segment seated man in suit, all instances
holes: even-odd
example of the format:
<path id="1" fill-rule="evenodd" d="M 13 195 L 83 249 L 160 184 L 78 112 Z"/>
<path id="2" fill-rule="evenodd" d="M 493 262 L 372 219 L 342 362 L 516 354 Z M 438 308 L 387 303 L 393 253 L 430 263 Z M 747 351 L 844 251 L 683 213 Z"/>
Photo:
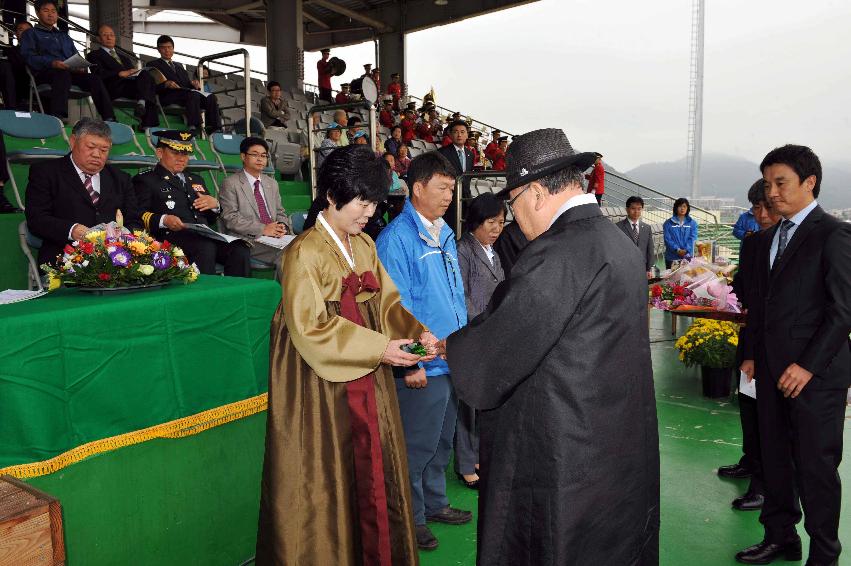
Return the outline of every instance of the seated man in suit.
<path id="1" fill-rule="evenodd" d="M 642 198 L 637 196 L 631 196 L 626 200 L 627 218 L 617 222 L 617 226 L 621 228 L 624 232 L 635 244 L 644 259 L 648 278 L 652 276 L 652 269 L 656 262 L 654 243 L 652 235 L 652 230 L 649 225 L 640 221 L 644 206 L 644 202 Z"/>
<path id="2" fill-rule="evenodd" d="M 205 110 L 205 122 L 208 133 L 220 129 L 221 124 L 216 97 L 212 94 L 205 96 L 200 91 L 200 81 L 191 79 L 183 65 L 172 60 L 174 52 L 174 43 L 171 37 L 163 35 L 157 39 L 157 49 L 162 58 L 150 62 L 149 67 L 156 69 L 161 73 L 166 80 L 162 83 L 157 85 L 157 91 L 162 105 L 177 104 L 186 106 L 187 122 L 190 128 L 198 130 L 201 126 L 201 110 Z"/>
<path id="3" fill-rule="evenodd" d="M 159 162 L 154 168 L 136 175 L 133 180 L 144 229 L 160 240 L 164 239 L 181 247 L 203 274 L 216 274 L 216 262 L 224 264 L 224 275 L 250 277 L 250 253 L 245 241 L 239 240 L 228 243 L 195 233 L 187 229 L 186 224 L 213 225 L 221 212 L 218 200 L 208 193 L 202 178 L 186 171 L 193 145 L 191 132 L 166 130 L 158 133 L 156 152 Z"/>
<path id="4" fill-rule="evenodd" d="M 101 79 L 112 99 L 121 98 L 128 98 L 137 100 L 136 114 L 140 117 L 140 128 L 157 127 L 159 122 L 155 93 L 155 86 L 152 76 L 146 72 L 140 72 L 135 66 L 131 57 L 116 50 L 116 37 L 113 29 L 107 25 L 101 25 L 98 31 L 98 37 L 102 48 L 93 50 L 87 55 L 87 59 L 94 65 L 92 69 L 93 74 Z"/>
<path id="5" fill-rule="evenodd" d="M 256 137 L 248 137 L 240 143 L 240 155 L 244 168 L 224 180 L 219 196 L 222 209 L 222 227 L 226 233 L 252 240 L 261 236 L 277 238 L 291 233 L 290 221 L 282 204 L 277 182 L 263 173 L 269 158 L 269 149 L 266 141 Z M 281 256 L 284 250 L 264 244 L 255 242 L 251 249 L 251 256 L 258 260 L 276 265 L 276 277 L 280 278 Z"/>
<path id="6" fill-rule="evenodd" d="M 50 98 L 50 114 L 67 121 L 69 92 L 72 84 L 90 93 L 97 109 L 103 119 L 107 121 L 115 121 L 112 104 L 105 86 L 99 77 L 89 74 L 86 69 L 71 69 L 63 62 L 70 57 L 78 54 L 73 42 L 69 35 L 55 27 L 58 17 L 56 0 L 37 0 L 35 4 L 39 21 L 36 26 L 21 36 L 21 53 L 27 65 L 31 69 L 38 84 L 47 84 L 51 85 Z"/>
<path id="7" fill-rule="evenodd" d="M 22 19 L 15 24 L 15 37 L 17 41 L 16 45 L 10 44 L 2 48 L 2 52 L 11 68 L 14 79 L 14 83 L 8 83 L 4 86 L 3 95 L 6 108 L 11 108 L 16 104 L 18 109 L 22 109 L 27 108 L 26 103 L 29 92 L 29 82 L 27 78 L 26 68 L 26 64 L 21 54 L 20 44 L 23 33 L 33 28 L 32 26 L 26 19 Z M 13 94 L 7 95 L 7 89 L 11 87 L 15 89 Z"/>
<path id="8" fill-rule="evenodd" d="M 436 150 L 447 158 L 454 167 L 458 175 L 473 171 L 474 157 L 471 149 L 465 145 L 469 134 L 468 124 L 462 120 L 455 120 L 448 128 L 452 143 Z M 456 206 L 452 205 L 446 212 L 444 219 L 454 230 L 458 230 Z M 469 178 L 462 183 L 462 197 L 469 200 L 472 196 L 469 187 Z"/>
<path id="9" fill-rule="evenodd" d="M 116 220 L 116 210 L 121 210 L 125 226 L 132 229 L 141 227 L 135 194 L 130 177 L 125 173 L 105 163 L 112 144 L 110 127 L 99 119 L 83 118 L 73 127 L 70 139 L 71 152 L 63 158 L 31 165 L 26 192 L 26 217 L 29 230 L 44 241 L 38 255 L 39 264 L 55 262 L 65 245 L 72 241 L 81 239 L 92 226 Z"/>

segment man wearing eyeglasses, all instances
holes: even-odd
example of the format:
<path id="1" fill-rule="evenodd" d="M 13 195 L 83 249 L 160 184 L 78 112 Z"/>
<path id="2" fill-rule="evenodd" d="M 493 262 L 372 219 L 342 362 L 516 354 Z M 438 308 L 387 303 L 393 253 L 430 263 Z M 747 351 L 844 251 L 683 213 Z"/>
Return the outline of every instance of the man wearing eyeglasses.
<path id="1" fill-rule="evenodd" d="M 277 182 L 262 171 L 268 166 L 269 154 L 268 143 L 259 137 L 248 137 L 240 143 L 240 156 L 244 169 L 225 178 L 219 196 L 219 201 L 222 208 L 221 222 L 226 233 L 244 238 L 250 241 L 263 236 L 274 238 L 281 238 L 291 233 L 290 222 L 283 206 Z M 251 258 L 276 266 L 276 278 L 280 279 L 280 263 L 283 249 L 257 242 L 251 248 Z"/>

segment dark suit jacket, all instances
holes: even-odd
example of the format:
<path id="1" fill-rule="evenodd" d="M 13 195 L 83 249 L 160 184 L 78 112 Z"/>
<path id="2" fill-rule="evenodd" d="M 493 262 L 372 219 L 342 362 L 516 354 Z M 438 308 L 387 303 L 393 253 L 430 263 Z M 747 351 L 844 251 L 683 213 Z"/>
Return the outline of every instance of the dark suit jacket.
<path id="1" fill-rule="evenodd" d="M 495 250 L 499 256 L 501 261 L 501 265 L 507 279 L 512 268 L 521 252 L 527 245 L 528 241 L 520 228 L 518 223 L 515 221 L 507 224 L 494 245 Z"/>
<path id="2" fill-rule="evenodd" d="M 145 230 L 156 237 L 161 238 L 167 237 L 170 231 L 159 227 L 161 217 L 167 214 L 176 216 L 186 223 L 197 223 L 215 226 L 219 213 L 211 210 L 200 212 L 193 207 L 194 200 L 201 195 L 208 194 L 204 180 L 199 175 L 184 171 L 185 183 L 158 163 L 154 168 L 141 172 L 132 178 L 132 183 L 135 190 L 142 222 Z"/>
<path id="3" fill-rule="evenodd" d="M 639 222 L 639 238 L 637 244 L 638 249 L 641 253 L 645 260 L 646 270 L 648 271 L 656 264 L 656 259 L 653 239 L 652 234 L 652 228 L 647 224 L 643 222 Z M 626 218 L 616 223 L 630 239 L 632 242 L 632 226 L 630 221 Z"/>
<path id="4" fill-rule="evenodd" d="M 747 310 L 751 302 L 751 294 L 755 287 L 754 278 L 757 267 L 756 256 L 760 240 L 773 232 L 769 230 L 758 232 L 746 237 L 742 241 L 739 257 L 739 264 L 734 276 L 732 283 L 733 290 L 742 306 L 743 310 Z M 739 344 L 736 354 L 737 367 L 740 366 L 745 356 L 747 326 L 742 326 L 739 332 Z"/>
<path id="5" fill-rule="evenodd" d="M 486 253 L 481 245 L 472 233 L 466 232 L 457 243 L 457 250 L 458 262 L 464 287 L 468 319 L 470 320 L 485 310 L 496 286 L 506 278 L 502 268 L 499 255 L 494 251 L 493 265 L 489 260 Z"/>
<path id="6" fill-rule="evenodd" d="M 183 88 L 195 90 L 192 84 L 188 73 L 182 64 L 173 61 L 174 69 L 161 58 L 149 62 L 147 67 L 156 68 L 161 72 L 167 80 L 173 81 Z M 157 86 L 157 91 L 160 92 L 165 90 L 169 90 L 164 83 Z"/>
<path id="7" fill-rule="evenodd" d="M 136 68 L 131 58 L 120 51 L 116 50 L 119 57 L 122 61 L 121 65 L 102 48 L 98 48 L 89 53 L 86 57 L 94 66 L 91 72 L 101 78 L 107 89 L 111 88 L 122 79 L 117 74 L 122 71 Z"/>
<path id="8" fill-rule="evenodd" d="M 746 359 L 756 359 L 759 377 L 767 376 L 776 382 L 788 366 L 795 363 L 814 374 L 814 378 L 807 384 L 807 388 L 838 389 L 851 387 L 851 347 L 848 342 L 851 328 L 851 224 L 843 222 L 828 214 L 820 207 L 816 207 L 798 227 L 782 255 L 771 270 L 769 266 L 771 243 L 780 224 L 769 230 L 756 243 L 754 288 L 749 297 L 745 351 Z"/>
<path id="9" fill-rule="evenodd" d="M 437 151 L 444 155 L 452 163 L 459 175 L 462 173 L 473 171 L 474 160 L 474 156 L 471 150 L 466 147 L 464 148 L 465 154 L 465 163 L 466 167 L 462 170 L 456 149 L 455 144 L 451 144 L 440 148 Z"/>
<path id="10" fill-rule="evenodd" d="M 659 460 L 657 423 L 647 321 L 647 281 L 642 258 L 625 244 L 621 230 L 604 217 L 595 203 L 570 208 L 523 250 L 509 277 L 497 287 L 486 311 L 447 339 L 447 360 L 457 396 L 480 413 L 480 464 L 488 472 L 480 479 L 478 562 L 492 566 L 535 566 L 545 564 L 658 564 L 659 500 Z M 603 521 L 587 520 L 601 509 L 618 509 Z"/>
<path id="11" fill-rule="evenodd" d="M 125 173 L 109 165 L 100 172 L 100 198 L 97 206 L 93 205 L 91 199 L 73 165 L 69 154 L 59 159 L 32 165 L 29 172 L 29 180 L 26 190 L 26 217 L 29 230 L 44 241 L 38 255 L 39 264 L 54 262 L 56 257 L 68 242 L 69 233 L 73 225 L 77 223 L 90 227 L 115 220 L 116 209 L 122 211 L 125 226 L 129 228 L 140 228 L 139 212 L 130 177 Z"/>

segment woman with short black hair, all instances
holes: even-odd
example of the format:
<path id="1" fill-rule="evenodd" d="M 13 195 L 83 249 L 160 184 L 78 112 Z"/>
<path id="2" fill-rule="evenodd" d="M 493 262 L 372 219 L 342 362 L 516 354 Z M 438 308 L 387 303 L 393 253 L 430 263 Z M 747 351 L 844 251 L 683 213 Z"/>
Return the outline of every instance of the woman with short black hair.
<path id="1" fill-rule="evenodd" d="M 417 558 L 404 437 L 391 366 L 409 366 L 433 359 L 437 341 L 401 304 L 399 293 L 377 257 L 373 240 L 361 233 L 378 202 L 386 198 L 390 181 L 387 165 L 366 146 L 351 145 L 331 152 L 318 175 L 318 190 L 324 205 L 315 225 L 287 246 L 284 257 L 283 299 L 272 322 L 267 435 L 257 546 L 256 564 L 415 565 Z M 413 342 L 417 337 L 427 351 L 424 357 L 401 349 Z"/>
<path id="2" fill-rule="evenodd" d="M 465 225 L 467 230 L 457 244 L 459 266 L 463 282 L 468 319 L 471 320 L 485 310 L 495 287 L 505 279 L 499 256 L 495 253 L 493 246 L 503 229 L 506 213 L 504 202 L 498 199 L 490 192 L 478 196 L 471 202 L 467 212 Z M 468 488 L 477 489 L 479 480 L 478 471 L 479 438 L 476 411 L 459 400 L 455 440 L 455 470 L 458 477 Z"/>

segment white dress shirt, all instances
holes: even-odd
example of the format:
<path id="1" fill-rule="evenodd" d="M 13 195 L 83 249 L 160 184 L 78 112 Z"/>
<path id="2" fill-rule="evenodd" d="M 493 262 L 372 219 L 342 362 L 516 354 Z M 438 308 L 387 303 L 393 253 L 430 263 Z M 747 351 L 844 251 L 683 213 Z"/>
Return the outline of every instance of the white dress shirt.
<path id="1" fill-rule="evenodd" d="M 597 201 L 595 195 L 592 193 L 583 193 L 585 194 L 578 195 L 571 198 L 567 201 L 559 208 L 549 224 L 548 229 L 555 223 L 558 218 L 570 209 L 579 206 L 587 204 L 592 204 L 597 205 Z"/>
<path id="2" fill-rule="evenodd" d="M 786 219 L 794 223 L 788 230 L 787 235 L 787 250 L 797 229 L 806 218 L 818 205 L 818 201 L 814 200 L 809 205 L 791 217 Z M 780 226 L 775 232 L 770 249 L 770 267 L 773 267 L 779 246 Z"/>
<path id="3" fill-rule="evenodd" d="M 100 172 L 99 172 L 91 176 L 92 189 L 100 196 Z M 88 174 L 81 170 L 74 161 L 72 155 L 71 160 L 81 182 L 85 185 L 85 176 Z M 74 229 L 79 223 L 74 223 L 69 230 L 68 235 L 68 239 L 69 241 L 73 240 L 72 235 Z"/>
<path id="4" fill-rule="evenodd" d="M 250 174 L 247 170 L 243 169 L 244 174 L 249 184 L 251 190 L 253 195 L 256 181 L 260 181 L 260 189 L 259 193 L 268 213 L 269 213 L 270 217 L 273 215 L 273 211 L 269 206 L 268 201 L 266 200 L 262 185 L 262 181 L 259 177 L 255 177 Z"/>

